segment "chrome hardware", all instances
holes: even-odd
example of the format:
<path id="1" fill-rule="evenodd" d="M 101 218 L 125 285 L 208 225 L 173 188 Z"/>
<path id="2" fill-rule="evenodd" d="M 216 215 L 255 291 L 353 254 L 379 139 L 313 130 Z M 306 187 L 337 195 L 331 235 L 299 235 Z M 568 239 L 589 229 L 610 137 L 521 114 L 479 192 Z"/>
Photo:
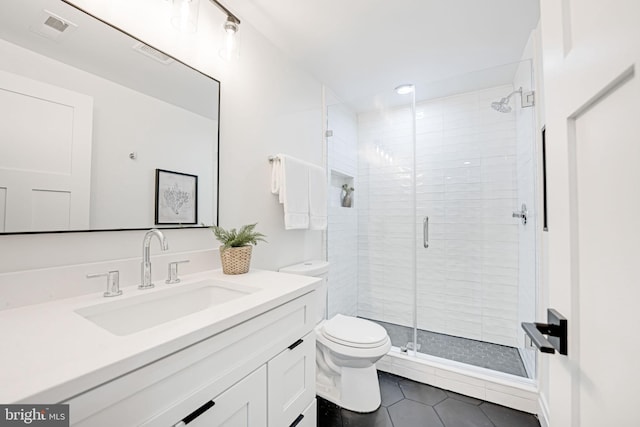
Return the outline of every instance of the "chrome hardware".
<path id="1" fill-rule="evenodd" d="M 119 288 L 119 271 L 115 270 L 116 271 L 110 271 L 106 273 L 99 273 L 87 274 L 87 278 L 107 277 L 107 291 L 102 295 L 105 297 L 112 297 L 122 295 L 122 292 Z"/>
<path id="2" fill-rule="evenodd" d="M 149 289 L 154 287 L 152 281 L 150 255 L 150 243 L 153 236 L 157 237 L 163 251 L 168 250 L 168 244 L 165 237 L 162 232 L 156 229 L 150 229 L 145 235 L 143 241 L 143 251 L 141 267 L 141 282 L 137 289 Z"/>
<path id="3" fill-rule="evenodd" d="M 180 283 L 181 280 L 178 277 L 178 265 L 181 264 L 191 262 L 188 260 L 183 260 L 181 261 L 173 262 L 169 263 L 168 268 L 168 279 L 164 282 L 167 284 L 173 284 Z"/>
<path id="4" fill-rule="evenodd" d="M 524 108 L 531 107 L 535 105 L 535 91 L 528 91 L 522 93 L 521 106 Z"/>
<path id="5" fill-rule="evenodd" d="M 406 345 L 407 350 L 416 351 L 420 351 L 421 347 L 421 344 L 419 343 L 414 347 L 414 343 L 412 342 L 408 342 Z"/>
<path id="6" fill-rule="evenodd" d="M 429 239 L 428 235 L 429 229 L 428 231 L 429 225 L 429 217 L 425 216 L 423 220 L 423 244 L 424 248 L 428 248 L 429 244 L 428 239 Z"/>
<path id="7" fill-rule="evenodd" d="M 528 213 L 526 203 L 523 203 L 520 211 L 516 211 L 512 213 L 512 217 L 517 218 L 521 218 L 523 226 L 527 224 Z"/>

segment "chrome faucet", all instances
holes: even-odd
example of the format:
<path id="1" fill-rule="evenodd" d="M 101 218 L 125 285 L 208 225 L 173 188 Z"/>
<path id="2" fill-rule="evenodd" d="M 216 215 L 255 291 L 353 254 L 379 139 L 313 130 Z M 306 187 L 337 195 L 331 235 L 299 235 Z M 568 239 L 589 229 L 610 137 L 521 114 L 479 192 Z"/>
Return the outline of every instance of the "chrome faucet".
<path id="1" fill-rule="evenodd" d="M 161 245 L 162 251 L 168 250 L 168 244 L 166 239 L 162 232 L 157 229 L 151 229 L 145 234 L 143 242 L 143 251 L 141 267 L 141 283 L 138 287 L 138 289 L 149 289 L 154 287 L 152 280 L 150 256 L 150 244 L 153 236 L 157 237 Z"/>

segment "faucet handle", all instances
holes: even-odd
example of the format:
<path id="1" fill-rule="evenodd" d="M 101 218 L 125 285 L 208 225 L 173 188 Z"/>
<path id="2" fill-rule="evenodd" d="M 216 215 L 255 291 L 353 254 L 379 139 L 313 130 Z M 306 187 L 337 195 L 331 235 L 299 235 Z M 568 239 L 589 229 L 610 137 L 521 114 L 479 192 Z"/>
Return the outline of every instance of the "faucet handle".
<path id="1" fill-rule="evenodd" d="M 182 261 L 178 261 L 169 263 L 168 268 L 168 279 L 164 282 L 167 284 L 173 284 L 178 283 L 181 281 L 178 277 L 178 265 L 181 264 L 190 262 L 190 260 L 180 260 Z"/>
<path id="2" fill-rule="evenodd" d="M 97 273 L 87 274 L 87 278 L 107 277 L 107 291 L 102 295 L 105 297 L 109 297 L 118 296 L 122 294 L 122 290 L 119 289 L 119 270 L 115 270 L 104 273 Z"/>

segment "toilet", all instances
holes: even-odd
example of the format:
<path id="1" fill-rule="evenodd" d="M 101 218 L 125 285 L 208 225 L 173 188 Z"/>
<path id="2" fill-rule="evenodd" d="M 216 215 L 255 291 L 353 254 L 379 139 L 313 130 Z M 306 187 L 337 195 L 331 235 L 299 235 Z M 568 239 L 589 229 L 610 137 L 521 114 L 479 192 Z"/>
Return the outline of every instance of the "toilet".
<path id="1" fill-rule="evenodd" d="M 326 261 L 314 260 L 282 268 L 280 272 L 323 278 L 322 285 L 316 290 L 318 297 L 315 333 L 316 337 L 316 391 L 317 395 L 345 409 L 363 413 L 375 411 L 381 404 L 380 391 L 375 363 L 391 349 L 391 342 L 384 328 L 373 322 L 355 317 L 338 314 L 326 321 L 327 305 L 327 278 L 330 264 Z"/>

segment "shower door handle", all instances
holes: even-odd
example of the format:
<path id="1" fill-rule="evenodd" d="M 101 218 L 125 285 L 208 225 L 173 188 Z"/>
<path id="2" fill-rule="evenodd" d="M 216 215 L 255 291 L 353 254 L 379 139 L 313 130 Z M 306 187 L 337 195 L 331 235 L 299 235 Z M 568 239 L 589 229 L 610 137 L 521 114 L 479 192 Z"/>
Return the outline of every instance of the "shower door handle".
<path id="1" fill-rule="evenodd" d="M 525 203 L 523 203 L 520 211 L 516 211 L 512 213 L 512 217 L 515 218 L 520 218 L 522 222 L 523 225 L 527 225 L 528 213 L 527 207 Z"/>
<path id="2" fill-rule="evenodd" d="M 423 244 L 424 248 L 428 248 L 429 246 L 429 241 L 428 243 L 429 238 L 428 233 L 429 235 L 429 217 L 425 216 L 423 220 Z"/>

